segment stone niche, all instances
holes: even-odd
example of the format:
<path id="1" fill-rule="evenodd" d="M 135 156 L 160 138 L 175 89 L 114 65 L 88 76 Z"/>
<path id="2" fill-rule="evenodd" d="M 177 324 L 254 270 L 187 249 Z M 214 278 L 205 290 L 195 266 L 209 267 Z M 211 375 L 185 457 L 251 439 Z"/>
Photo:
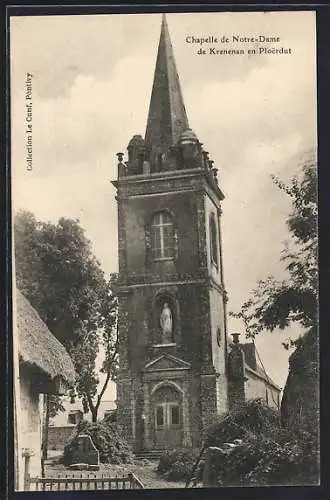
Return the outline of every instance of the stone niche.
<path id="1" fill-rule="evenodd" d="M 152 302 L 152 307 L 150 316 L 153 334 L 152 339 L 152 345 L 155 347 L 162 347 L 175 345 L 178 339 L 180 331 L 180 324 L 179 305 L 173 294 L 167 291 L 160 291 L 154 298 Z"/>

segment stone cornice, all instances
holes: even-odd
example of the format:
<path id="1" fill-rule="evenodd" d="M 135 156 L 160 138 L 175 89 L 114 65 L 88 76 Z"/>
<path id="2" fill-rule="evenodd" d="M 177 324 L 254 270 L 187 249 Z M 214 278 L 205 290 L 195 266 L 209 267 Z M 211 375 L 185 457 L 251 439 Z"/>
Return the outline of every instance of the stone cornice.
<path id="1" fill-rule="evenodd" d="M 216 198 L 218 204 L 224 197 L 223 193 L 213 178 L 211 173 L 201 168 L 169 171 L 138 175 L 134 175 L 122 177 L 111 182 L 118 189 L 117 200 L 121 200 L 130 197 L 144 196 L 149 194 L 164 193 L 174 193 L 179 190 L 200 190 L 207 191 L 210 197 Z"/>
<path id="2" fill-rule="evenodd" d="M 149 181 L 160 180 L 167 180 L 172 178 L 176 178 L 195 177 L 200 176 L 201 173 L 205 173 L 205 170 L 201 168 L 195 168 L 189 169 L 168 171 L 156 172 L 147 174 L 129 175 L 122 177 L 116 181 L 119 186 L 125 184 L 131 184 L 144 183 Z"/>
<path id="3" fill-rule="evenodd" d="M 210 287 L 214 288 L 226 297 L 226 292 L 222 284 L 216 282 L 206 269 L 192 274 L 184 273 L 180 273 L 164 275 L 134 274 L 126 274 L 126 276 L 120 277 L 116 284 L 116 292 L 120 295 L 129 293 L 132 289 L 153 286 L 167 286 L 188 285 L 192 284 L 207 285 Z"/>

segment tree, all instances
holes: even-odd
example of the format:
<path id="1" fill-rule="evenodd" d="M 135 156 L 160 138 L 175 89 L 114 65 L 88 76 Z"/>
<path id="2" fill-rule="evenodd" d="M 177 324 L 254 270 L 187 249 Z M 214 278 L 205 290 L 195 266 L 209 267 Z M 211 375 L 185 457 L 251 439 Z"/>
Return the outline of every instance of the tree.
<path id="1" fill-rule="evenodd" d="M 240 312 L 231 314 L 231 316 L 242 319 L 246 330 L 247 337 L 253 338 L 258 334 L 265 330 L 273 331 L 277 328 L 284 329 L 294 322 L 300 323 L 304 330 L 315 331 L 317 324 L 318 281 L 317 276 L 317 179 L 315 161 L 306 161 L 302 170 L 302 176 L 293 178 L 290 185 L 286 185 L 277 178 L 273 176 L 274 183 L 291 198 L 292 210 L 287 219 L 287 224 L 291 238 L 290 242 L 285 242 L 280 260 L 285 264 L 288 274 L 288 278 L 282 281 L 278 281 L 272 276 L 258 282 L 257 286 L 251 293 L 249 298 L 242 306 Z M 291 345 L 297 345 L 298 341 L 291 342 Z"/>
<path id="2" fill-rule="evenodd" d="M 99 330 L 96 336 L 87 333 L 83 341 L 72 349 L 71 353 L 75 362 L 76 369 L 79 374 L 75 390 L 78 395 L 82 400 L 83 408 L 85 412 L 90 410 L 92 415 L 92 421 L 96 423 L 99 408 L 104 394 L 110 380 L 115 380 L 118 367 L 118 341 L 117 300 L 112 291 L 117 278 L 116 274 L 112 274 L 107 285 L 107 292 L 104 298 L 101 302 L 99 311 L 100 315 Z M 97 390 L 100 381 L 95 371 L 95 360 L 99 345 L 103 346 L 105 356 L 99 373 L 105 374 L 105 378 L 98 393 Z"/>
<path id="3" fill-rule="evenodd" d="M 317 235 L 317 176 L 315 160 L 305 161 L 301 176 L 293 178 L 290 185 L 286 185 L 277 178 L 273 177 L 274 183 L 291 198 L 292 210 L 287 219 L 287 224 L 291 238 L 290 242 L 285 243 L 281 257 L 288 273 L 288 278 L 280 282 L 272 276 L 258 282 L 257 286 L 252 292 L 249 299 L 242 305 L 240 312 L 230 314 L 243 321 L 247 337 L 253 338 L 265 330 L 283 329 L 295 322 L 302 326 L 302 335 L 297 339 L 283 344 L 285 348 L 294 347 L 294 351 L 289 358 L 289 373 L 282 397 L 281 408 L 282 424 L 292 428 L 299 426 L 314 436 L 315 450 L 318 445 L 318 424 L 319 420 L 318 383 L 319 364 L 318 351 L 317 304 L 318 300 Z"/>
<path id="4" fill-rule="evenodd" d="M 85 412 L 92 411 L 93 420 L 97 420 L 97 412 L 109 380 L 115 377 L 117 362 L 117 301 L 112 289 L 115 276 L 107 280 L 98 262 L 92 252 L 91 243 L 86 237 L 78 221 L 61 217 L 57 224 L 39 222 L 31 212 L 22 211 L 16 214 L 14 221 L 14 242 L 17 286 L 27 297 L 56 338 L 66 347 L 73 360 L 77 374 L 75 392 L 82 400 Z M 95 364 L 100 345 L 104 346 L 105 358 L 102 369 L 106 376 L 105 381 L 98 395 L 97 393 L 99 378 L 95 368 Z M 58 398 L 49 398 L 52 414 L 58 407 Z"/>

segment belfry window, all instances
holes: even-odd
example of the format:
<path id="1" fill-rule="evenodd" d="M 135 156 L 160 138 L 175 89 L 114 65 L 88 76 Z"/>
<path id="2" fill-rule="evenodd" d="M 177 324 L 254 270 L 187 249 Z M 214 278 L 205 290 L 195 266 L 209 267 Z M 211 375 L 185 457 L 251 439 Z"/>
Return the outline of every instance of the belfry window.
<path id="1" fill-rule="evenodd" d="M 153 259 L 172 259 L 174 256 L 174 234 L 173 221 L 171 215 L 166 212 L 159 212 L 153 216 L 151 227 L 151 237 L 152 255 Z"/>
<path id="2" fill-rule="evenodd" d="M 217 231 L 215 219 L 214 215 L 213 213 L 210 217 L 209 227 L 210 231 L 210 242 L 211 258 L 211 262 L 217 266 L 218 266 L 218 254 L 217 235 Z"/>

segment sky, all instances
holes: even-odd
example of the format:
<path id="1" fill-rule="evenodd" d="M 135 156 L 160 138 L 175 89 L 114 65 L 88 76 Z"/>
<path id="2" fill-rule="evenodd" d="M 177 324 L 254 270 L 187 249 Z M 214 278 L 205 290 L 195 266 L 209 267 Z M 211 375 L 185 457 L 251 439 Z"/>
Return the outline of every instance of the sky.
<path id="1" fill-rule="evenodd" d="M 228 311 L 238 311 L 257 281 L 270 275 L 282 280 L 287 274 L 279 259 L 283 243 L 289 236 L 285 220 L 290 211 L 289 199 L 272 182 L 271 173 L 287 181 L 300 172 L 304 159 L 316 150 L 316 64 L 315 13 L 297 12 L 168 14 L 167 18 L 189 123 L 219 170 L 219 183 L 224 194 L 222 224 L 224 279 L 229 298 Z M 135 133 L 144 136 L 160 31 L 161 14 L 12 17 L 10 26 L 11 88 L 12 203 L 14 212 L 20 209 L 31 210 L 39 220 L 56 222 L 62 216 L 79 219 L 105 272 L 116 272 L 118 268 L 117 245 L 117 212 L 114 188 L 110 182 L 117 176 L 116 152 L 126 152 L 127 143 Z M 283 388 L 288 370 L 288 354 L 280 342 L 301 333 L 298 327 L 281 332 L 263 333 L 255 342 L 269 376 Z M 264 47 L 291 48 L 291 54 L 198 55 L 199 43 L 187 43 L 187 37 L 204 38 L 225 36 L 232 40 L 233 35 L 243 37 L 264 36 L 280 38 L 277 43 L 202 44 L 204 49 L 244 49 Z M 26 151 L 27 133 L 26 74 L 32 74 L 32 170 L 27 170 Z M 228 318 L 229 332 L 244 332 L 239 321 Z M 111 383 L 105 399 L 114 399 L 115 389 Z"/>

